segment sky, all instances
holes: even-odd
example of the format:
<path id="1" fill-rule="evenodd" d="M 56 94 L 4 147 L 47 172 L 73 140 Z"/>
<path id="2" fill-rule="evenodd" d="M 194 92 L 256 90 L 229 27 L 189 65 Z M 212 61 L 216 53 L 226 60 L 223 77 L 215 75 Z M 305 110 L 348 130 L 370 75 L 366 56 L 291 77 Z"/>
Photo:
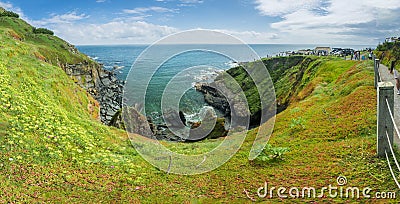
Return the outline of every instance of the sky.
<path id="1" fill-rule="evenodd" d="M 54 31 L 56 35 L 76 45 L 139 44 L 150 44 L 164 37 L 182 31 L 196 29 L 209 29 L 230 34 L 250 44 L 337 44 L 360 45 L 376 45 L 387 37 L 400 36 L 400 0 L 253 0 L 70 0 L 66 1 L 50 0 L 0 0 L 0 6 L 20 14 L 21 18 L 34 26 L 48 28 Z"/>

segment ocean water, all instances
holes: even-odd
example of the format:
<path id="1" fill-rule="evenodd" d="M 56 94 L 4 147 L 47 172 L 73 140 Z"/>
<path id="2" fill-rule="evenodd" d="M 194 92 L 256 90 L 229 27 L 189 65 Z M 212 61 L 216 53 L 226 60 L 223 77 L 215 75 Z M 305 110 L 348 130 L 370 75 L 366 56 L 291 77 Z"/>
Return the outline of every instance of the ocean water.
<path id="1" fill-rule="evenodd" d="M 196 50 L 190 50 L 191 46 L 187 45 L 166 45 L 160 46 L 152 55 L 141 56 L 141 54 L 149 46 L 141 45 L 120 45 L 116 46 L 76 46 L 79 50 L 98 62 L 103 64 L 105 69 L 115 72 L 116 76 L 121 80 L 128 80 L 128 91 L 125 92 L 127 98 L 133 98 L 130 105 L 135 104 L 136 95 L 142 95 L 137 93 L 142 91 L 145 96 L 145 102 L 143 110 L 147 116 L 151 116 L 156 123 L 162 123 L 161 111 L 162 99 L 166 86 L 173 81 L 179 86 L 180 82 L 184 86 L 192 86 L 197 82 L 211 82 L 219 73 L 236 65 L 236 61 L 251 61 L 256 60 L 257 56 L 241 54 L 243 47 L 236 45 L 205 45 Z M 199 113 L 206 105 L 203 95 L 197 92 L 192 88 L 187 89 L 183 95 L 177 86 L 168 89 L 168 96 L 175 96 L 179 99 L 179 109 L 183 111 L 187 119 L 193 121 L 199 120 Z M 274 56 L 281 52 L 303 49 L 314 49 L 316 45 L 257 44 L 249 46 L 261 57 Z M 225 50 L 239 57 L 234 59 L 217 52 L 212 52 L 208 50 Z M 338 45 L 329 47 L 337 47 L 359 49 L 368 48 L 374 46 L 349 46 Z M 158 60 L 168 53 L 177 53 L 161 63 Z M 132 66 L 139 57 L 142 66 L 138 66 L 130 72 Z M 217 112 L 217 116 L 223 114 Z"/>

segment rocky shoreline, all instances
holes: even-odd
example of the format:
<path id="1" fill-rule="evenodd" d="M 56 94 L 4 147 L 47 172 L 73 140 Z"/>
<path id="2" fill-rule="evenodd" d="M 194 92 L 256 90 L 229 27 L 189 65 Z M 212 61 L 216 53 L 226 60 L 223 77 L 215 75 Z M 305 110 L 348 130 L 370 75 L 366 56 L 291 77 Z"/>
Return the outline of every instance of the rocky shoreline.
<path id="1" fill-rule="evenodd" d="M 112 72 L 104 69 L 103 65 L 95 63 L 90 63 L 85 61 L 77 64 L 66 64 L 61 66 L 67 75 L 71 77 L 74 82 L 87 91 L 93 98 L 99 102 L 100 106 L 100 118 L 101 122 L 107 125 L 110 125 L 111 120 L 122 107 L 122 98 L 124 82 L 117 79 L 116 75 Z"/>
<path id="2" fill-rule="evenodd" d="M 186 141 L 185 139 L 177 137 L 169 131 L 167 124 L 155 124 L 151 117 L 145 117 L 138 112 L 134 107 L 128 108 L 129 113 L 132 117 L 128 120 L 130 124 L 124 124 L 122 112 L 122 99 L 124 85 L 124 81 L 118 80 L 114 72 L 110 71 L 104 69 L 103 65 L 93 62 L 84 61 L 80 63 L 59 65 L 74 82 L 89 93 L 95 100 L 99 102 L 100 108 L 99 113 L 99 119 L 103 124 L 116 127 L 122 129 L 129 129 L 131 133 L 136 133 L 153 139 L 182 142 Z M 206 102 L 224 113 L 226 113 L 224 117 L 229 119 L 231 112 L 230 107 L 228 102 L 223 95 L 213 88 L 205 83 L 200 84 L 196 84 L 196 90 L 202 92 L 205 96 Z M 209 137 L 210 138 L 217 138 L 222 136 L 226 136 L 225 122 L 225 118 L 218 119 L 217 127 Z M 195 129 L 202 122 L 192 123 L 187 123 L 188 126 Z M 175 118 L 171 112 L 165 116 Z"/>
<path id="3" fill-rule="evenodd" d="M 122 112 L 122 99 L 124 82 L 117 79 L 115 73 L 104 69 L 101 64 L 86 61 L 76 64 L 66 64 L 60 66 L 71 79 L 78 85 L 89 93 L 100 105 L 100 119 L 103 124 L 116 127 L 122 129 L 126 129 L 130 132 L 139 134 L 149 138 L 160 140 L 182 142 L 187 142 L 192 140 L 183 139 L 173 134 L 169 131 L 169 126 L 179 126 L 176 124 L 155 124 L 150 116 L 147 118 L 138 112 L 136 107 L 127 107 L 127 113 L 124 113 L 130 118 L 127 118 L 128 124 L 126 124 Z M 222 136 L 226 136 L 226 131 L 224 128 L 225 120 L 221 118 L 217 123 L 217 128 L 210 134 L 208 138 L 217 138 Z M 173 112 L 168 112 L 165 117 L 172 118 L 170 121 L 180 118 L 184 124 L 195 129 L 200 126 L 201 122 L 194 123 L 186 122 L 182 113 L 179 118 Z M 229 104 L 221 99 L 221 103 L 228 105 L 225 107 L 229 108 Z"/>

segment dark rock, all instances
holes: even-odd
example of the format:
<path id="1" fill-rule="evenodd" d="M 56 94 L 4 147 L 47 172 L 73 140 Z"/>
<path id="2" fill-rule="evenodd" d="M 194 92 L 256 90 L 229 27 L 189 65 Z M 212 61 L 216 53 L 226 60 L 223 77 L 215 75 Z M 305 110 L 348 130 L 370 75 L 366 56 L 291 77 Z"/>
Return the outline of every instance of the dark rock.
<path id="1" fill-rule="evenodd" d="M 179 115 L 180 119 L 185 126 L 186 126 L 186 119 L 184 113 L 181 111 L 179 111 Z"/>
<path id="2" fill-rule="evenodd" d="M 111 126 L 121 129 L 125 129 L 125 124 L 122 118 L 122 109 L 119 109 L 115 114 L 110 121 L 111 122 L 107 125 Z"/>
<path id="3" fill-rule="evenodd" d="M 123 109 L 122 114 L 122 118 L 124 122 L 126 130 L 130 133 L 134 133 L 151 138 L 153 138 L 153 133 L 150 128 L 149 123 L 146 117 L 141 114 L 134 108 L 130 107 L 127 107 Z"/>
<path id="4" fill-rule="evenodd" d="M 74 79 L 75 82 L 84 89 L 90 94 L 99 102 L 100 106 L 100 117 L 101 121 L 105 124 L 110 124 L 112 118 L 116 113 L 122 107 L 123 81 L 119 81 L 113 73 L 104 69 L 102 65 L 95 63 L 90 64 L 87 62 L 82 62 L 77 64 L 71 64 L 61 65 L 67 75 Z"/>
<path id="5" fill-rule="evenodd" d="M 190 136 L 186 141 L 190 142 L 199 141 L 203 139 L 216 139 L 218 138 L 227 136 L 228 132 L 229 131 L 225 129 L 225 118 L 215 118 L 211 119 L 207 119 L 200 122 L 193 123 L 191 127 Z"/>
<path id="6" fill-rule="evenodd" d="M 224 115 L 229 117 L 230 113 L 230 108 L 229 103 L 225 96 L 219 91 L 212 86 L 211 84 L 205 83 L 196 83 L 195 85 L 195 89 L 200 92 L 204 94 L 204 98 L 207 103 L 217 109 L 226 114 Z"/>
<path id="7" fill-rule="evenodd" d="M 105 78 L 101 80 L 102 84 L 106 87 L 109 87 L 111 83 L 111 81 L 107 78 Z"/>
<path id="8" fill-rule="evenodd" d="M 179 112 L 171 110 L 167 110 L 166 112 L 165 110 L 164 117 L 165 121 L 167 124 L 167 126 L 175 128 L 183 128 L 185 126 L 180 116 L 181 116 Z"/>

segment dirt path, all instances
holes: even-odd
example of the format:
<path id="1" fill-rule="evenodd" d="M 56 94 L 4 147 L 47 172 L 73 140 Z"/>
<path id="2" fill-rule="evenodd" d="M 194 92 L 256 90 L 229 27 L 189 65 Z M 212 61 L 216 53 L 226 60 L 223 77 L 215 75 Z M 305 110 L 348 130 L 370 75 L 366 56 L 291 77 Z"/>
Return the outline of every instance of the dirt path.
<path id="1" fill-rule="evenodd" d="M 394 95 L 395 93 L 394 100 L 394 115 L 396 124 L 398 129 L 400 130 L 400 95 L 397 95 L 396 84 L 395 80 L 392 74 L 391 75 L 387 66 L 380 64 L 379 71 L 381 78 L 382 81 L 388 81 L 392 82 L 395 87 L 394 88 Z M 394 135 L 394 142 L 397 146 L 398 149 L 400 149 L 400 140 L 396 133 Z"/>

